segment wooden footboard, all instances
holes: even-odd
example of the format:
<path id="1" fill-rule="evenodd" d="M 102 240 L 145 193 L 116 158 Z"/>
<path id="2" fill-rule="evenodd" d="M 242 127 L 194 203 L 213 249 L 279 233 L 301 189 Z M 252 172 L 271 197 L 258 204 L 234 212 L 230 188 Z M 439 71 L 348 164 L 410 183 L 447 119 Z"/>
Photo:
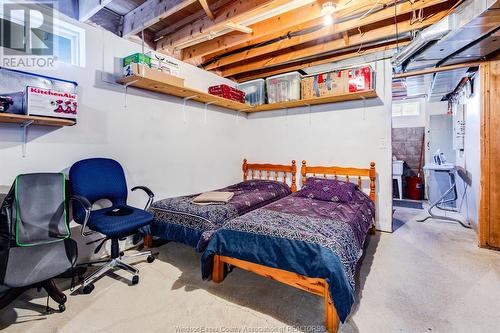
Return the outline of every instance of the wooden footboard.
<path id="1" fill-rule="evenodd" d="M 317 278 L 311 278 L 295 273 L 284 270 L 269 267 L 242 260 L 224 256 L 215 255 L 213 261 L 212 281 L 216 283 L 222 282 L 224 278 L 224 264 L 229 264 L 277 281 L 303 290 L 316 295 L 323 297 L 325 301 L 325 326 L 328 332 L 337 332 L 339 325 L 339 317 L 330 296 L 328 285 L 325 279 Z"/>

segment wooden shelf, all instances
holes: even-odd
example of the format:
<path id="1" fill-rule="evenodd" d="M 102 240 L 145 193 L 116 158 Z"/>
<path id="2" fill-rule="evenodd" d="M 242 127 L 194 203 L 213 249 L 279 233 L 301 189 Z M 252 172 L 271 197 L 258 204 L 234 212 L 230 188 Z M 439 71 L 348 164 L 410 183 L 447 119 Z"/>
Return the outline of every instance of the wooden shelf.
<path id="1" fill-rule="evenodd" d="M 361 100 L 378 96 L 375 90 L 364 91 L 332 96 L 330 96 L 294 101 L 253 106 L 233 101 L 206 93 L 198 90 L 185 87 L 181 87 L 174 85 L 162 82 L 138 75 L 134 75 L 117 79 L 118 83 L 150 91 L 162 93 L 192 100 L 202 103 L 207 103 L 227 108 L 233 110 L 251 113 L 297 107 L 340 102 L 345 101 Z"/>
<path id="2" fill-rule="evenodd" d="M 293 101 L 276 103 L 260 105 L 246 111 L 249 112 L 258 112 L 275 110 L 289 108 L 309 106 L 322 104 L 342 102 L 347 101 L 360 100 L 377 97 L 376 90 L 369 90 L 367 91 L 357 92 L 338 95 L 329 96 Z"/>
<path id="3" fill-rule="evenodd" d="M 31 124 L 39 125 L 54 126 L 72 126 L 76 124 L 75 120 L 46 117 L 36 116 L 31 116 L 15 114 L 4 113 L 0 113 L 0 123 L 16 123 L 21 124 L 25 123 L 32 122 Z"/>
<path id="4" fill-rule="evenodd" d="M 117 80 L 118 83 L 130 86 L 155 92 L 158 92 L 183 98 L 187 98 L 202 103 L 207 103 L 238 111 L 245 111 L 252 108 L 252 107 L 246 104 L 232 101 L 227 99 L 206 93 L 195 89 L 173 85 L 137 75 L 134 75 L 121 78 Z"/>

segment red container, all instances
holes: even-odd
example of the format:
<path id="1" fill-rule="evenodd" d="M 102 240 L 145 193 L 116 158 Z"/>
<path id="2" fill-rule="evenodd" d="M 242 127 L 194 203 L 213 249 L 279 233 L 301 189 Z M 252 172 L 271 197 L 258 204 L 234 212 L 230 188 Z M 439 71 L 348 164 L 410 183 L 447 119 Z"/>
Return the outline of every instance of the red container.
<path id="1" fill-rule="evenodd" d="M 423 183 L 421 178 L 416 176 L 412 176 L 410 177 L 406 177 L 406 197 L 413 200 L 422 200 L 423 198 Z"/>
<path id="2" fill-rule="evenodd" d="M 245 96 L 244 92 L 235 88 L 222 84 L 224 85 L 211 86 L 208 90 L 209 94 L 215 95 L 224 98 L 239 102 L 244 103 Z"/>

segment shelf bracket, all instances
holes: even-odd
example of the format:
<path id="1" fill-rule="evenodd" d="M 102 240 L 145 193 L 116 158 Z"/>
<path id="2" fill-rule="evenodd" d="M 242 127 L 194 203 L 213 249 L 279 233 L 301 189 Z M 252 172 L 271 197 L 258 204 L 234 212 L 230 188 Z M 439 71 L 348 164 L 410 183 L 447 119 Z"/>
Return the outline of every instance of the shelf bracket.
<path id="1" fill-rule="evenodd" d="M 183 100 L 183 119 L 185 123 L 187 122 L 186 107 L 186 105 L 188 101 L 193 99 L 197 97 L 198 97 L 198 95 L 194 95 L 192 96 L 184 97 Z"/>
<path id="2" fill-rule="evenodd" d="M 208 102 L 204 103 L 204 122 L 206 125 L 207 121 L 207 116 L 208 106 L 211 105 L 216 104 L 216 102 L 214 101 L 210 102 Z"/>
<path id="3" fill-rule="evenodd" d="M 128 91 L 128 87 L 138 81 L 139 80 L 134 80 L 129 82 L 128 81 L 125 85 L 124 83 L 125 95 L 125 103 L 124 107 L 127 108 L 127 99 Z"/>
<path id="4" fill-rule="evenodd" d="M 21 130 L 22 151 L 22 156 L 23 158 L 26 157 L 26 153 L 27 137 L 27 132 L 28 126 L 30 126 L 35 121 L 31 120 L 28 120 L 30 121 L 26 121 L 20 124 Z"/>

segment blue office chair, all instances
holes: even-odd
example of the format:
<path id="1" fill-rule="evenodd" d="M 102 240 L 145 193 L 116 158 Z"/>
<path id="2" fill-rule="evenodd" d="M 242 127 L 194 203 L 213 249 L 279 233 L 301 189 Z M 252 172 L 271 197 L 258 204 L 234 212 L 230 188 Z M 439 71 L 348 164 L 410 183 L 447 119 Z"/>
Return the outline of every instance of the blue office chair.
<path id="1" fill-rule="evenodd" d="M 136 233 L 140 228 L 149 224 L 153 219 L 153 215 L 147 211 L 154 198 L 153 192 L 145 186 L 137 186 L 131 190 L 141 189 L 148 195 L 149 199 L 144 210 L 126 205 L 128 191 L 124 171 L 120 164 L 115 160 L 103 158 L 92 158 L 76 162 L 71 168 L 69 174 L 73 197 L 72 203 L 73 207 L 73 217 L 76 222 L 82 225 L 81 233 L 84 237 L 97 231 L 105 236 L 97 250 L 108 240 L 111 240 L 111 259 L 95 261 L 88 264 L 105 264 L 87 277 L 83 283 L 83 293 L 90 294 L 94 288 L 93 282 L 109 271 L 115 268 L 123 269 L 133 274 L 132 284 L 137 284 L 139 280 L 139 270 L 124 262 L 131 257 L 147 256 L 147 262 L 154 262 L 154 257 L 150 251 L 141 252 L 125 257 L 119 249 L 119 240 Z M 101 199 L 108 199 L 113 203 L 111 207 L 91 211 L 92 204 Z"/>

